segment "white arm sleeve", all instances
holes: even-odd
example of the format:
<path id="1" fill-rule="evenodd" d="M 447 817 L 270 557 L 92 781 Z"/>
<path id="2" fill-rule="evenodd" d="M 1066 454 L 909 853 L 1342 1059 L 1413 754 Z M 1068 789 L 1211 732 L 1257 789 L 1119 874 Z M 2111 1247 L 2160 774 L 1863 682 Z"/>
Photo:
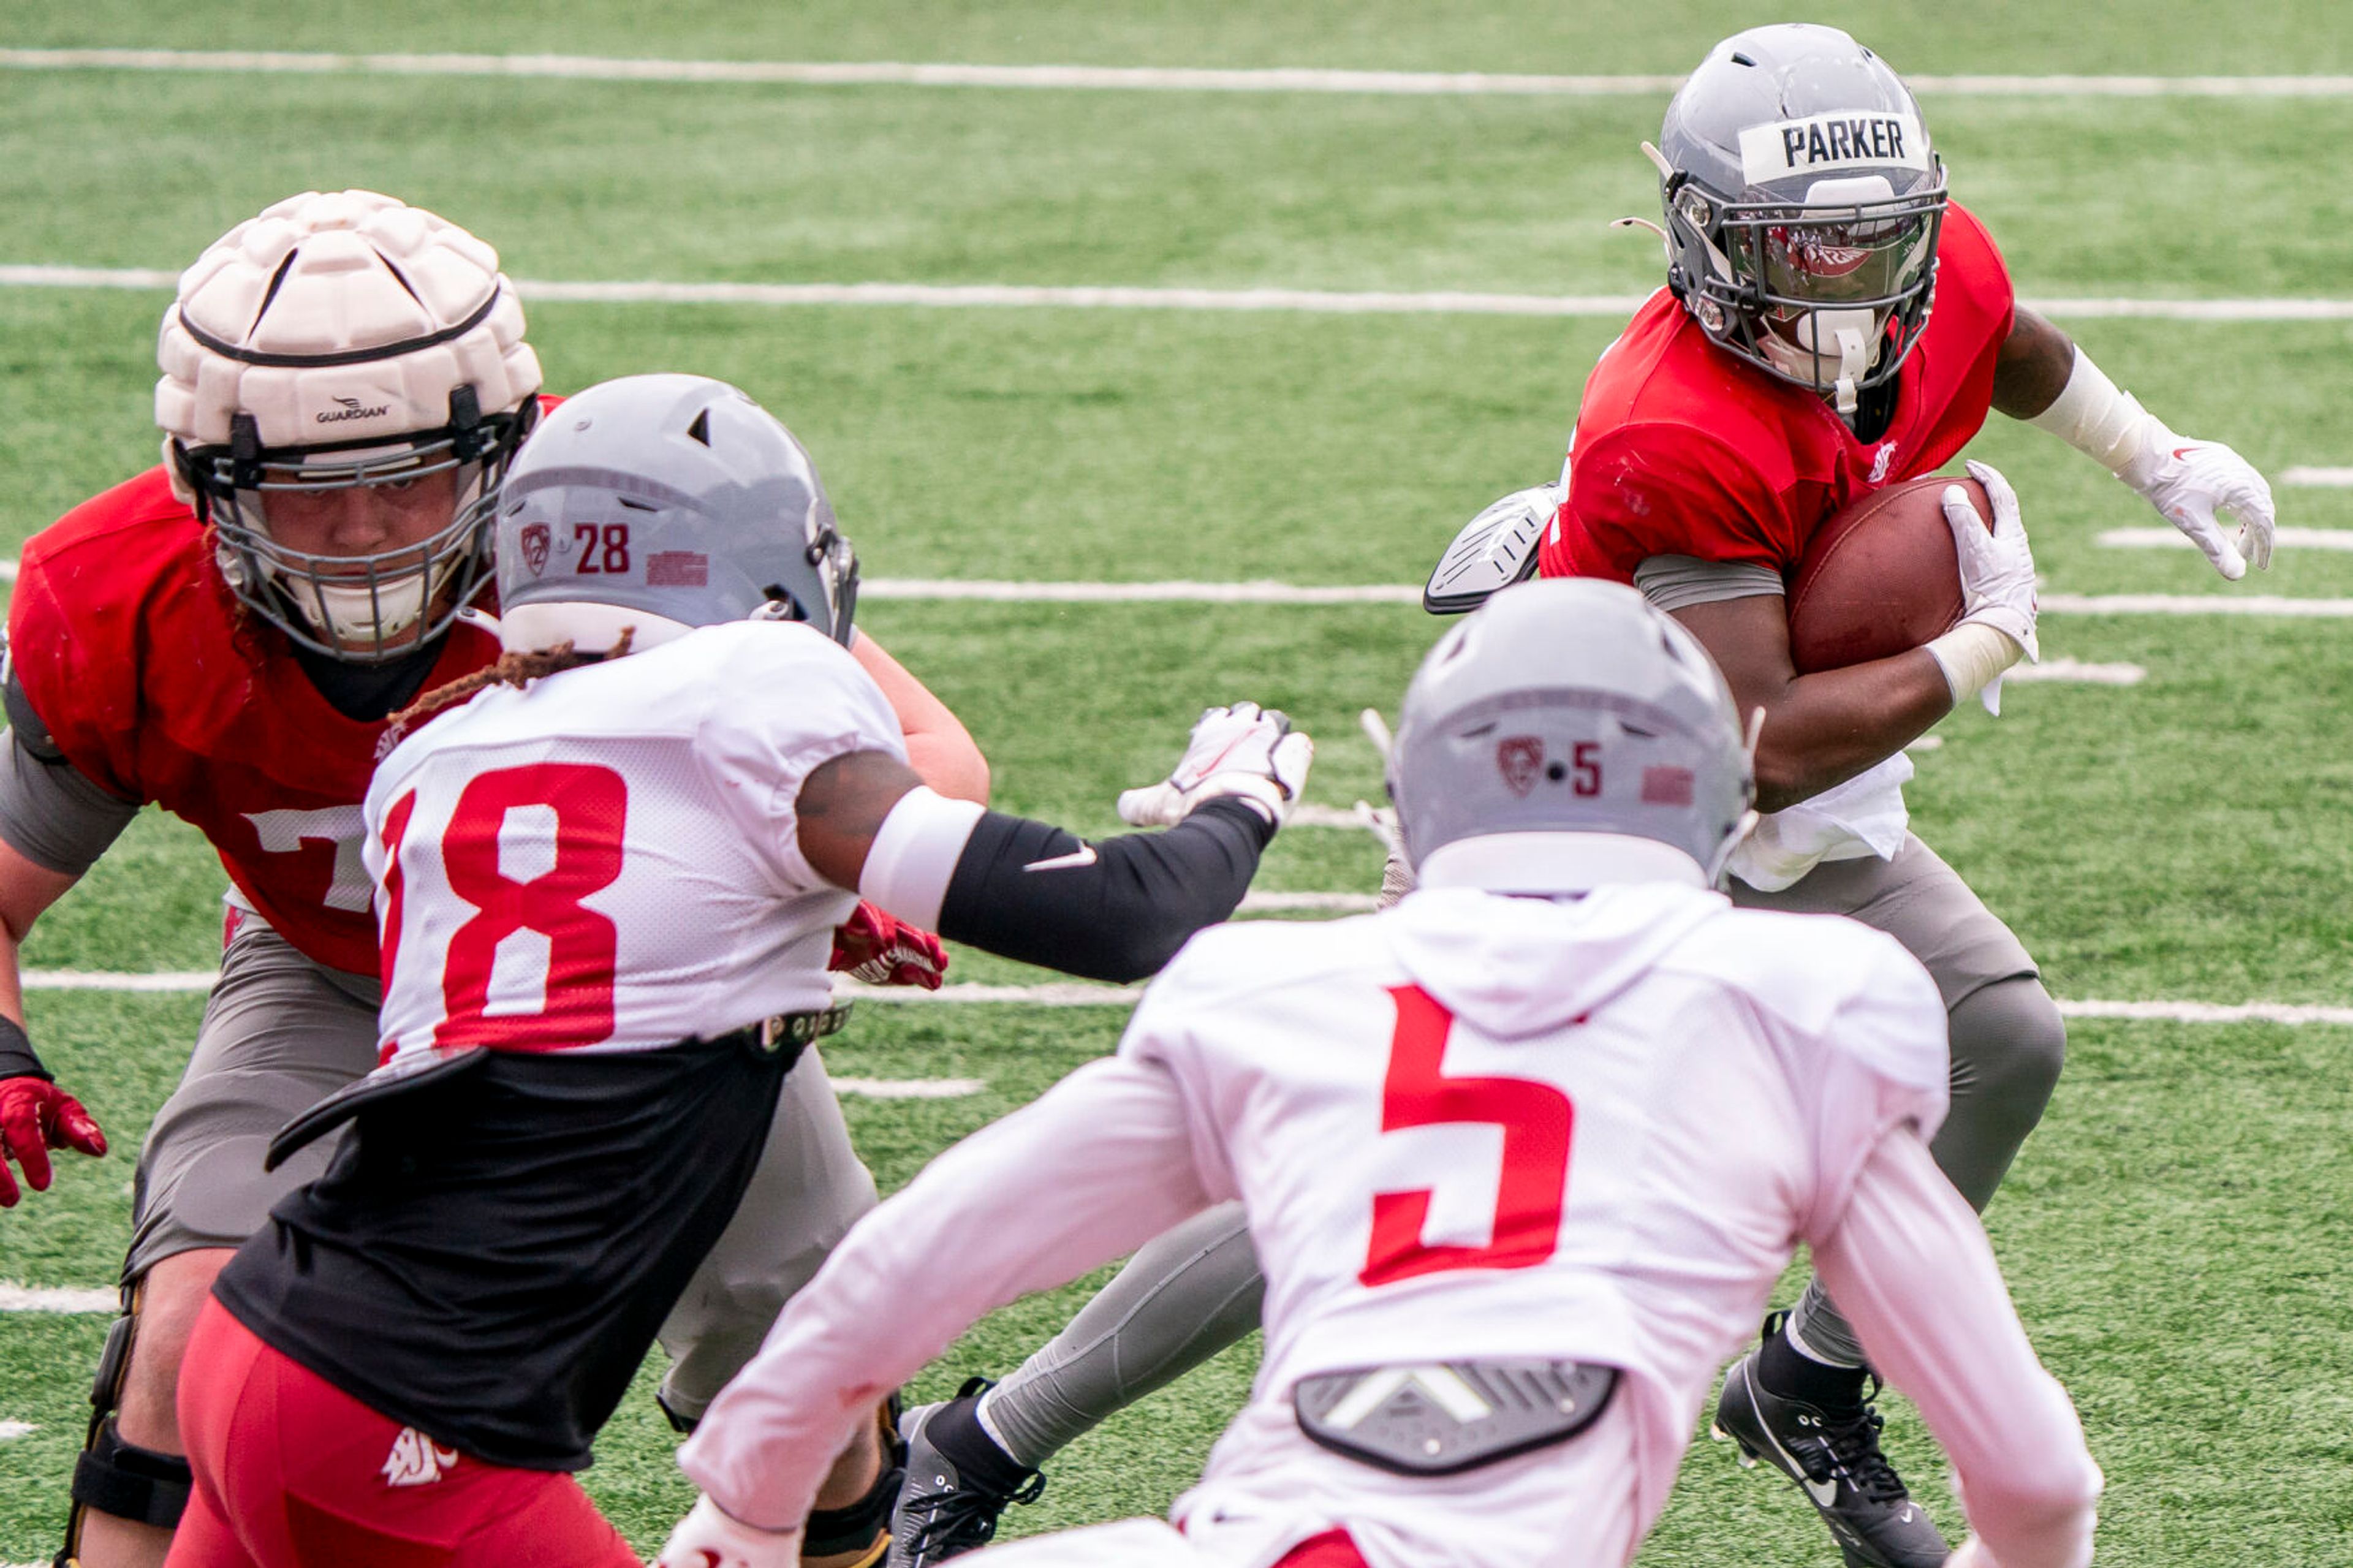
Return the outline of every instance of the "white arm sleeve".
<path id="1" fill-rule="evenodd" d="M 906 1381 L 985 1313 L 1032 1291 L 1060 1285 L 1137 1247 L 1209 1205 L 1195 1175 L 1180 1093 L 1168 1070 L 1155 1064 L 1115 1058 L 1089 1063 L 1029 1106 L 985 1129 L 935 1159 L 907 1188 L 859 1222 L 810 1285 L 795 1296 L 756 1356 L 716 1400 L 678 1458 L 681 1469 L 731 1516 L 766 1530 L 799 1526 L 834 1458 L 885 1392 Z"/>
<path id="2" fill-rule="evenodd" d="M 944 797 L 920 785 L 901 798 L 888 814 L 871 844 L 857 889 L 861 897 L 912 925 L 936 931 L 945 893 L 963 851 L 987 809 L 977 803 Z"/>
<path id="3" fill-rule="evenodd" d="M 2040 1363 L 2027 1340 L 1979 1223 L 1911 1131 L 1900 1128 L 1883 1138 L 1855 1184 L 1844 1214 L 1830 1236 L 1814 1243 L 1813 1258 L 1823 1283 L 1860 1336 L 1873 1365 L 1913 1401 L 1956 1468 L 1966 1513 L 1985 1553 L 2000 1568 L 2083 1568 L 2091 1559 L 2095 1501 L 2103 1483 L 2067 1394 Z"/>

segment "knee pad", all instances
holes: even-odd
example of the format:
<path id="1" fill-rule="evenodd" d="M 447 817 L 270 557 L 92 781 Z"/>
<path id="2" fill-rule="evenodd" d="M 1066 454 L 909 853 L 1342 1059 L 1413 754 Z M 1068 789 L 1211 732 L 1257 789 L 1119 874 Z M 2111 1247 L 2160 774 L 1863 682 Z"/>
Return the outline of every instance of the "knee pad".
<path id="1" fill-rule="evenodd" d="M 2033 1109 L 2029 1123 L 2038 1119 L 2061 1074 L 2065 1048 L 2065 1025 L 2052 999 L 2036 977 L 2019 976 L 1981 987 L 1950 1010 L 1950 1028 L 1954 1058 L 1970 1070 L 1969 1089 L 1997 1096 L 2012 1104 Z"/>
<path id="2" fill-rule="evenodd" d="M 69 1493 L 71 1504 L 65 1547 L 57 1563 L 69 1568 L 77 1561 L 84 1517 L 91 1511 L 164 1529 L 175 1528 L 186 1505 L 194 1480 L 186 1458 L 125 1443 L 113 1421 L 130 1360 L 143 1291 L 135 1284 L 123 1289 L 121 1313 L 110 1329 L 92 1384 L 93 1412 L 83 1451 L 78 1458 Z"/>
<path id="3" fill-rule="evenodd" d="M 121 1440 L 111 1417 L 104 1417 L 90 1445 L 77 1459 L 70 1494 L 79 1512 L 85 1510 L 164 1529 L 175 1528 L 188 1501 L 193 1484 L 192 1469 L 185 1458 L 137 1447 Z"/>
<path id="4" fill-rule="evenodd" d="M 2054 1003 L 2036 978 L 2021 976 L 1989 984 L 1968 995 L 1951 1010 L 1952 1100 L 1946 1121 L 1930 1144 L 1938 1164 L 1973 1207 L 1984 1209 L 2019 1150 L 2040 1120 L 2058 1079 L 2064 1053 L 2065 1029 Z"/>

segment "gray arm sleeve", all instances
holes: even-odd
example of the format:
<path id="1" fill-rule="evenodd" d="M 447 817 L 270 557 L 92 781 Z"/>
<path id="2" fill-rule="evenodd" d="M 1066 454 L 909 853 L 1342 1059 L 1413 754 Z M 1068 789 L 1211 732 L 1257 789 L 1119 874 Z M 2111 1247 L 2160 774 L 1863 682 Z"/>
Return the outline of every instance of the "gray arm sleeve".
<path id="1" fill-rule="evenodd" d="M 102 855 L 141 810 L 140 804 L 120 799 L 94 784 L 64 759 L 44 760 L 27 748 L 22 731 L 12 725 L 0 746 L 0 837 L 27 859 L 51 871 L 79 877 Z"/>
<path id="2" fill-rule="evenodd" d="M 1781 596 L 1787 590 L 1779 574 L 1762 564 L 1715 563 L 1681 555 L 1661 555 L 1644 559 L 1635 570 L 1635 584 L 1657 609 L 1669 613 L 1694 605 L 1769 595 Z"/>

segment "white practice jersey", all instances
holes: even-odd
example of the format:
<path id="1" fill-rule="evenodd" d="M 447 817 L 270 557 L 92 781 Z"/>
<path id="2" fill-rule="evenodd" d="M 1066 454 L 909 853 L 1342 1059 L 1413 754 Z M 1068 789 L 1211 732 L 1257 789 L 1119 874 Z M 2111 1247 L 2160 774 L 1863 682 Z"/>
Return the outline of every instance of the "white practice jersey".
<path id="1" fill-rule="evenodd" d="M 385 759 L 365 798 L 367 868 L 376 882 L 385 984 L 380 1040 L 383 1058 L 442 1046 L 485 1045 L 508 1050 L 637 1050 L 724 1033 L 769 1016 L 828 1006 L 832 930 L 854 910 L 857 897 L 820 879 L 797 849 L 797 795 L 807 773 L 830 758 L 867 750 L 905 758 L 903 737 L 886 697 L 848 652 L 818 632 L 791 622 L 742 622 L 698 629 L 668 644 L 511 688 L 494 687 L 428 721 Z"/>
<path id="2" fill-rule="evenodd" d="M 1840 918 L 1736 910 L 1720 895 L 1665 881 L 1610 886 L 1561 903 L 1427 888 L 1388 913 L 1329 923 L 1226 926 L 1198 935 L 1146 994 L 1114 1060 L 1085 1067 L 1034 1105 L 958 1146 L 859 1226 L 681 1452 L 681 1465 L 725 1508 L 754 1523 L 791 1523 L 872 1386 L 899 1382 L 983 1310 L 1116 1256 L 1208 1203 L 1241 1198 L 1267 1279 L 1265 1352 L 1251 1400 L 1176 1512 L 1185 1532 L 1217 1561 L 1253 1568 L 1334 1524 L 1345 1524 L 1374 1568 L 1485 1568 L 1623 1563 L 1663 1505 L 1709 1383 L 1750 1337 L 1771 1289 L 1801 1241 L 1834 1256 L 1851 1209 L 1894 1214 L 1894 1232 L 1939 1226 L 1925 1268 L 1901 1247 L 1905 1273 L 1990 1324 L 1971 1394 L 1923 1397 L 1932 1418 L 1989 1400 L 2010 1417 L 1994 1443 L 1955 1446 L 1965 1478 L 2000 1497 L 2011 1450 L 2072 1484 L 2084 1475 L 2047 1458 L 2083 1454 L 2063 1395 L 2033 1362 L 1973 1218 L 1926 1156 L 1947 1100 L 1945 1010 L 1927 973 L 1889 937 Z M 1574 1359 L 1623 1369 L 1614 1405 L 1598 1425 L 1567 1444 L 1447 1478 L 1401 1479 L 1310 1443 L 1292 1413 L 1293 1385 L 1314 1373 L 1478 1357 Z M 1857 1327 L 1908 1376 L 1934 1360 L 1874 1333 L 1900 1314 L 1852 1270 Z"/>
<path id="3" fill-rule="evenodd" d="M 1475 1357 L 1559 1358 L 1621 1367 L 1620 1439 L 1633 1444 L 1628 1501 L 1643 1522 L 1662 1507 L 1698 1405 L 1716 1370 L 1748 1337 L 1795 1246 L 1834 1223 L 1864 1162 L 1893 1127 L 1935 1131 L 1946 1108 L 1945 1010 L 1926 972 L 1890 938 L 1849 921 L 1733 910 L 1720 896 L 1662 882 L 1607 889 L 1567 905 L 1437 889 L 1410 898 L 1394 917 L 1334 923 L 1269 944 L 1264 929 L 1223 931 L 1193 944 L 1138 1010 L 1122 1055 L 1168 1070 L 1186 1107 L 1200 1182 L 1212 1197 L 1242 1196 L 1267 1283 L 1265 1352 L 1252 1408 L 1220 1444 L 1197 1492 L 1179 1508 L 1189 1532 L 1285 1520 L 1306 1477 L 1353 1481 L 1362 1467 L 1306 1447 L 1289 1405 L 1297 1380 L 1323 1372 Z M 1380 1505 L 1401 1541 L 1438 1542 L 1457 1527 L 1459 1496 L 1429 1507 L 1427 1488 L 1391 1488 Z M 1569 1524 L 1539 1503 L 1469 1562 L 1547 1561 L 1542 1536 Z M 1525 1473 L 1530 1502 L 1548 1485 L 1540 1458 L 1480 1477 L 1472 1492 Z"/>

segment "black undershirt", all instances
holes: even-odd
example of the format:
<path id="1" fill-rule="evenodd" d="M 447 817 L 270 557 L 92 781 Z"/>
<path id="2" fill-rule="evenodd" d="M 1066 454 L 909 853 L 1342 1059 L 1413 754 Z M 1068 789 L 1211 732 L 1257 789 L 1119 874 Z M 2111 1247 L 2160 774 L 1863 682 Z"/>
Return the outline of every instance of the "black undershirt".
<path id="1" fill-rule="evenodd" d="M 1885 433 L 1891 423 L 1898 403 L 1902 376 L 1900 373 L 1875 386 L 1862 390 L 1858 396 L 1856 412 L 1850 426 L 1857 441 L 1867 446 L 1878 441 Z"/>
<path id="2" fill-rule="evenodd" d="M 733 1215 L 761 1154 L 786 1072 L 784 1060 L 723 1040 L 636 1053 L 497 1054 L 480 1069 L 367 1110 L 322 1178 L 286 1197 L 218 1278 L 215 1295 L 263 1342 L 381 1413 L 458 1451 L 494 1464 L 555 1472 L 587 1467 L 593 1436 L 616 1408 L 672 1306 Z"/>
<path id="3" fill-rule="evenodd" d="M 293 656 L 315 689 L 341 715 L 359 722 L 376 722 L 408 704 L 418 694 L 439 659 L 445 639 L 437 637 L 410 653 L 385 664 L 360 664 L 336 659 L 294 643 Z"/>

